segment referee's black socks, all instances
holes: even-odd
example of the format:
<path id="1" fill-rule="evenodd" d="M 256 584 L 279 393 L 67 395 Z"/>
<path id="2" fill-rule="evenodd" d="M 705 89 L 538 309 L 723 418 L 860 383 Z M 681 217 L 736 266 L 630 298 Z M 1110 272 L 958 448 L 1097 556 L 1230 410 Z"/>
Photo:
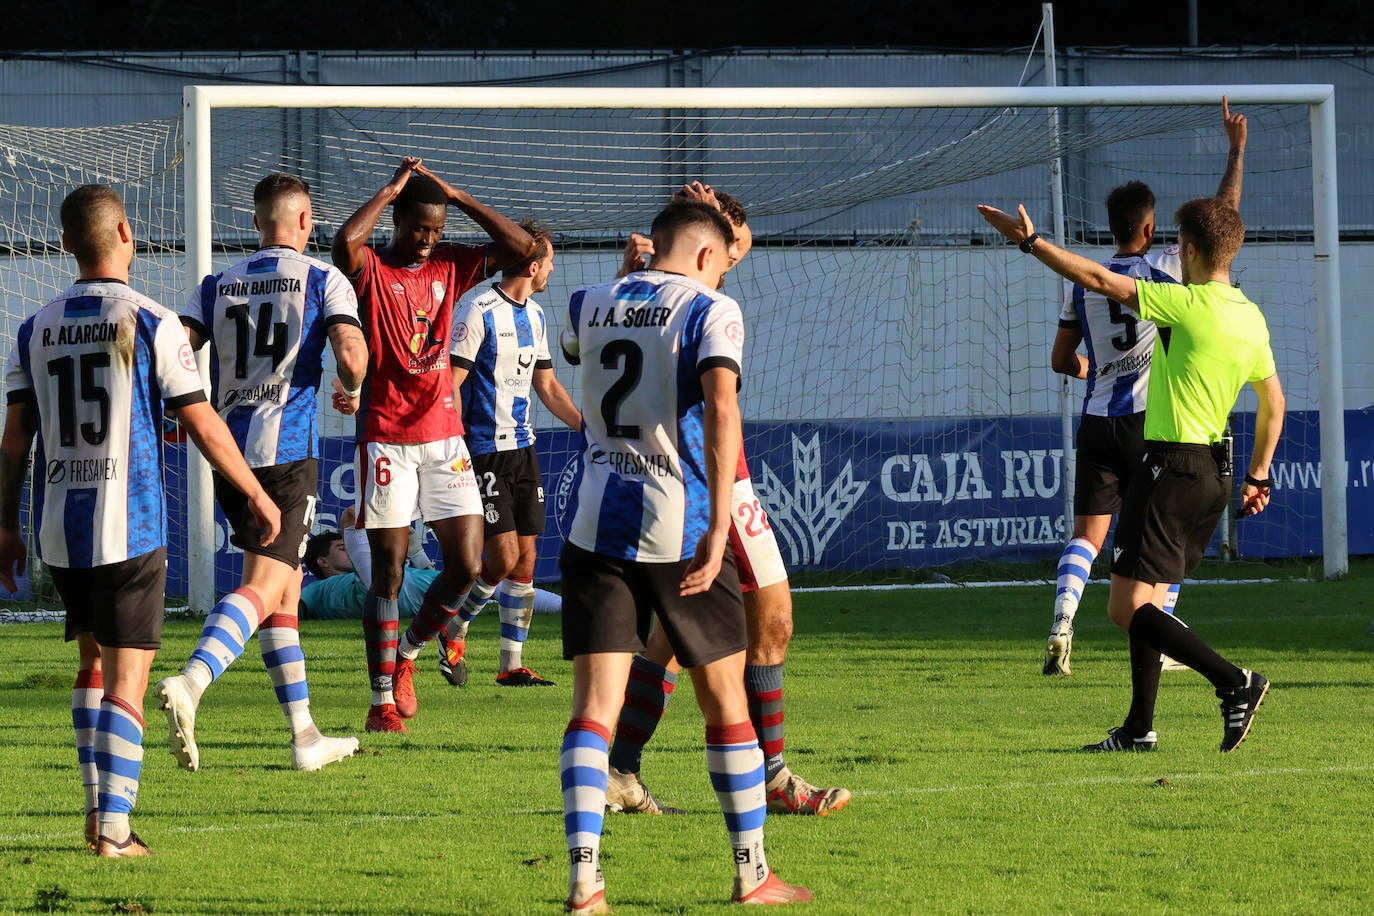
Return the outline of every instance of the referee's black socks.
<path id="1" fill-rule="evenodd" d="M 1137 635 L 1154 648 L 1179 661 L 1203 675 L 1218 689 L 1231 689 L 1246 684 L 1242 670 L 1224 659 L 1199 638 L 1177 617 L 1165 613 L 1154 604 L 1145 604 L 1137 609 L 1129 627 L 1129 633 L 1133 640 Z"/>
<path id="2" fill-rule="evenodd" d="M 1134 737 L 1143 737 L 1153 729 L 1153 716 L 1161 677 L 1162 661 L 1160 650 L 1149 644 L 1143 636 L 1133 631 L 1129 635 L 1132 694 L 1131 705 L 1124 724 L 1124 730 Z"/>

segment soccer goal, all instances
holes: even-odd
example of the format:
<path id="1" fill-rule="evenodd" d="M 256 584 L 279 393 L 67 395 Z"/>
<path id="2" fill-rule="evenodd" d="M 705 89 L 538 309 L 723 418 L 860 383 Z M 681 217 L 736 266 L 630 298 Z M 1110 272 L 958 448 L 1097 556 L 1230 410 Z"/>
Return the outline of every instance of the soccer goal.
<path id="1" fill-rule="evenodd" d="M 572 289 L 613 276 L 627 234 L 644 230 L 674 189 L 696 178 L 730 192 L 748 208 L 755 248 L 725 280 L 749 323 L 742 402 L 754 486 L 791 567 L 854 582 L 908 576 L 910 569 L 968 562 L 1031 564 L 1056 558 L 1071 525 L 1072 434 L 1083 391 L 1047 367 L 1062 292 L 1057 278 L 994 235 L 973 205 L 1025 203 L 1042 234 L 1054 235 L 1059 211 L 1068 247 L 1096 258 L 1111 253 L 1103 203 L 1109 189 L 1132 178 L 1149 182 L 1158 198 L 1159 246 L 1172 243 L 1171 212 L 1183 200 L 1214 193 L 1226 159 L 1220 97 L 1250 118 L 1242 214 L 1249 230 L 1234 279 L 1266 312 L 1290 410 L 1277 463 L 1291 466 L 1266 514 L 1220 530 L 1212 551 L 1239 558 L 1321 556 L 1328 577 L 1347 569 L 1343 398 L 1374 399 L 1342 377 L 1332 86 L 1272 86 L 851 89 L 626 89 L 265 86 L 187 86 L 182 121 L 122 131 L 0 135 L 25 166 L 0 165 L 20 195 L 4 216 L 11 260 L 4 273 L 9 326 L 63 285 L 70 268 L 55 251 L 56 204 L 71 184 L 107 179 L 138 200 L 134 220 L 147 239 L 134 282 L 178 310 L 189 287 L 254 246 L 251 187 L 270 170 L 291 171 L 311 182 L 321 253 L 342 221 L 388 179 L 402 155 L 420 155 L 434 172 L 512 217 L 537 217 L 554 228 L 557 260 L 549 291 L 538 297 L 557 333 Z M 171 443 L 178 470 L 167 489 L 183 519 L 173 519 L 173 584 L 202 609 L 233 582 L 236 567 L 202 461 Z M 321 523 L 329 527 L 354 494 L 350 426 L 322 405 Z M 573 434 L 549 428 L 539 441 L 552 517 L 537 576 L 556 574 L 559 507 L 575 474 Z M 1233 418 L 1239 454 L 1247 456 L 1255 402 L 1244 395 Z M 480 243 L 477 228 L 450 210 L 448 238 Z M 560 379 L 577 395 L 575 371 L 555 359 Z M 1060 162 L 1063 194 L 1054 193 L 1047 166 Z M 118 150 L 138 161 L 110 167 Z"/>

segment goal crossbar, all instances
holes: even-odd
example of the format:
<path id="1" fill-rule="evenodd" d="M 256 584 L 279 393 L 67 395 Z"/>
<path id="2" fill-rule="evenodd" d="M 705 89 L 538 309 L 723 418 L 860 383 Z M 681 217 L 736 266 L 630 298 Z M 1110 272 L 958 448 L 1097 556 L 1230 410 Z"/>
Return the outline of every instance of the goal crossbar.
<path id="1" fill-rule="evenodd" d="M 212 264 L 211 113 L 218 108 L 269 109 L 295 108 L 488 109 L 652 109 L 685 110 L 1085 107 L 1090 106 L 1152 107 L 1217 105 L 1225 95 L 1233 105 L 1308 105 L 1312 145 L 1314 264 L 1318 303 L 1319 403 L 1322 420 L 1320 434 L 1324 574 L 1331 578 L 1348 572 L 1344 414 L 1339 266 L 1334 88 L 1331 84 L 1019 87 L 744 87 L 658 88 L 188 85 L 183 92 L 185 163 L 186 288 L 194 289 Z M 209 466 L 191 449 L 188 472 L 190 606 L 207 609 L 214 604 L 214 521 Z M 202 353 L 202 371 L 208 379 L 208 363 Z"/>

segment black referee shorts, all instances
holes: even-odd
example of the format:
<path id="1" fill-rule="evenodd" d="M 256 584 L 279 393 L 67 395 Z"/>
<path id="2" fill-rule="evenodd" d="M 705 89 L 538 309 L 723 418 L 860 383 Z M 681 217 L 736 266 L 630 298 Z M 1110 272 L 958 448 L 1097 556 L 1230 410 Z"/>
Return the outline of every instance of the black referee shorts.
<path id="1" fill-rule="evenodd" d="M 578 655 L 602 652 L 637 652 L 643 649 L 649 634 L 652 615 L 657 614 L 679 663 L 688 668 L 698 667 L 745 650 L 747 643 L 745 614 L 735 562 L 727 549 L 720 572 L 709 591 L 685 597 L 679 596 L 679 586 L 691 558 L 669 563 L 646 563 L 612 558 L 565 543 L 560 560 L 563 590 L 562 622 L 564 657 L 571 660 Z"/>
<path id="2" fill-rule="evenodd" d="M 1111 573 L 1150 584 L 1180 582 L 1197 567 L 1231 497 L 1232 477 L 1219 474 L 1219 462 L 1211 446 L 1147 441 L 1145 452 L 1125 494 L 1114 537 Z"/>
<path id="3" fill-rule="evenodd" d="M 1119 511 L 1133 472 L 1139 467 L 1144 448 L 1144 412 L 1120 417 L 1105 417 L 1083 414 L 1077 433 L 1074 509 L 1076 515 L 1111 515 Z"/>

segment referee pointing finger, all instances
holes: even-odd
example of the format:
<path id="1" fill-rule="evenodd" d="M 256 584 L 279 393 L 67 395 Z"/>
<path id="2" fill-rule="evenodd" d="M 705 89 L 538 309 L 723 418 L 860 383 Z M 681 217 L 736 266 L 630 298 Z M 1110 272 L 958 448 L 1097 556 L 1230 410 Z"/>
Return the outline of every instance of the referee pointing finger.
<path id="1" fill-rule="evenodd" d="M 1135 723 L 1151 721 L 1159 680 L 1156 652 L 1173 657 L 1207 677 L 1220 699 L 1225 728 L 1220 750 L 1228 752 L 1243 741 L 1270 684 L 1262 675 L 1233 665 L 1210 648 L 1190 628 L 1158 607 L 1168 586 L 1194 571 L 1229 500 L 1231 470 L 1223 439 L 1226 418 L 1244 384 L 1250 383 L 1258 396 L 1254 449 L 1242 491 L 1242 514 L 1263 512 L 1270 495 L 1269 467 L 1283 424 L 1284 398 L 1274 364 L 1267 325 L 1259 308 L 1229 283 L 1230 267 L 1245 237 L 1240 214 L 1218 198 L 1200 198 L 1186 203 L 1176 211 L 1183 285 L 1159 284 L 1115 274 L 1097 263 L 1060 249 L 1038 236 L 1023 206 L 1015 216 L 985 205 L 977 208 L 993 227 L 1058 274 L 1113 301 L 1140 318 L 1171 329 L 1167 345 L 1158 337 L 1154 346 L 1145 420 L 1146 452 L 1124 498 L 1113 545 L 1109 616 L 1130 634 L 1132 645 L 1132 707 L 1124 724 L 1085 750 L 1153 750 L 1158 736 Z"/>

